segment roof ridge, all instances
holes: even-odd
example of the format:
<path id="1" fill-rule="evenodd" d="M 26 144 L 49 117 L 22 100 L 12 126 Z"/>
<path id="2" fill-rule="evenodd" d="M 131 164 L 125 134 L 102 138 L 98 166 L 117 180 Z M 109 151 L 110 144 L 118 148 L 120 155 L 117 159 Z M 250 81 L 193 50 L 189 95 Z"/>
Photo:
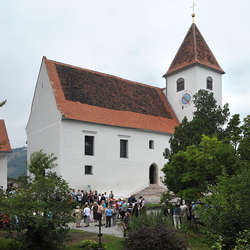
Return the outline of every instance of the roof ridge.
<path id="1" fill-rule="evenodd" d="M 193 36 L 194 44 L 194 50 L 195 62 L 198 62 L 197 55 L 197 46 L 196 37 L 195 30 L 196 26 L 194 22 L 192 25 Z"/>

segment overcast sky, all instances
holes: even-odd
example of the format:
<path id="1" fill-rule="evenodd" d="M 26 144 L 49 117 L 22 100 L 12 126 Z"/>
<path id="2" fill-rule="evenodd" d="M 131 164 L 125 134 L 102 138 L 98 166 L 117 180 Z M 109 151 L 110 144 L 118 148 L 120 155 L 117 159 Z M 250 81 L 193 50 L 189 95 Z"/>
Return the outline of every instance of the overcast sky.
<path id="1" fill-rule="evenodd" d="M 0 109 L 0 119 L 4 119 L 12 148 L 26 146 L 26 133 L 25 128 L 28 120 L 35 87 L 41 63 L 42 57 L 45 56 L 49 59 L 121 77 L 127 79 L 159 87 L 165 87 L 165 79 L 161 77 L 168 69 L 192 22 L 191 14 L 193 1 L 185 0 L 117 0 L 35 0 L 18 0 L 2 1 L 0 11 L 0 29 L 1 33 L 0 46 L 0 102 L 7 99 L 7 103 Z M 196 24 L 222 68 L 227 73 L 223 77 L 223 104 L 229 103 L 231 114 L 240 113 L 242 119 L 250 113 L 250 23 L 249 19 L 250 7 L 250 1 L 244 0 L 195 0 Z"/>

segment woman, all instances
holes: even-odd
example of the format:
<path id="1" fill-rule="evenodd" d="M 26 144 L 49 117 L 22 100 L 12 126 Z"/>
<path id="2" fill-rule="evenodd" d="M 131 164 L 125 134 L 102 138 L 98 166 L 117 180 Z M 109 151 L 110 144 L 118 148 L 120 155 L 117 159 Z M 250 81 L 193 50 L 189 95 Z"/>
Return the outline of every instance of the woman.
<path id="1" fill-rule="evenodd" d="M 84 223 L 86 223 L 86 226 L 84 227 L 88 227 L 90 222 L 90 217 L 91 213 L 90 209 L 86 203 L 84 210 Z"/>
<path id="2" fill-rule="evenodd" d="M 80 207 L 78 206 L 76 206 L 76 208 L 72 213 L 71 215 L 75 217 L 76 219 L 76 227 L 82 227 L 80 225 L 82 216 L 81 215 Z"/>
<path id="3" fill-rule="evenodd" d="M 105 212 L 106 218 L 106 228 L 109 227 L 111 227 L 111 218 L 113 213 L 113 209 L 111 209 L 111 205 L 110 207 L 109 205 Z"/>
<path id="4" fill-rule="evenodd" d="M 103 210 L 103 221 L 107 220 L 106 219 L 106 212 L 105 214 L 106 211 L 106 207 L 107 209 L 106 204 L 103 200 L 102 202 Z"/>
<path id="5" fill-rule="evenodd" d="M 97 222 L 98 219 L 97 214 L 98 206 L 96 202 L 95 201 L 93 207 L 92 205 L 93 216 L 94 222 Z"/>

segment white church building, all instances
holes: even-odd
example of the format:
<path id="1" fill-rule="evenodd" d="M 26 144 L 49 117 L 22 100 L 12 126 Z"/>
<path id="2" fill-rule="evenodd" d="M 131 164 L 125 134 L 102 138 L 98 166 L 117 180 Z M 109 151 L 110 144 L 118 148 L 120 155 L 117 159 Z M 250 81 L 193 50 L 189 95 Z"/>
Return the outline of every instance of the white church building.
<path id="1" fill-rule="evenodd" d="M 192 95 L 200 89 L 206 89 L 213 92 L 218 104 L 222 104 L 222 77 L 224 73 L 195 24 L 193 23 L 187 33 L 168 70 L 163 76 L 166 80 L 166 88 L 163 89 L 136 82 L 131 81 L 114 76 L 50 60 L 43 56 L 34 94 L 29 118 L 26 129 L 28 160 L 31 153 L 43 149 L 47 154 L 54 153 L 58 158 L 56 170 L 69 184 L 73 189 L 85 189 L 86 185 L 90 185 L 91 189 L 100 192 L 113 190 L 117 197 L 126 197 L 147 187 L 151 184 L 157 184 L 162 185 L 161 180 L 163 176 L 161 169 L 167 161 L 163 156 L 164 149 L 169 147 L 169 140 L 175 129 L 186 115 L 190 121 L 194 107 L 192 101 Z"/>

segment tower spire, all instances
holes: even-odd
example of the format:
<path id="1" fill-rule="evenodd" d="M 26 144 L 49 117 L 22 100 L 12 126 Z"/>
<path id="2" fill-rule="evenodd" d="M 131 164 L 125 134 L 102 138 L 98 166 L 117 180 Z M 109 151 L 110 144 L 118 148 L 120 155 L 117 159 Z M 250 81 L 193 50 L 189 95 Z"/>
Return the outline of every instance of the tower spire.
<path id="1" fill-rule="evenodd" d="M 193 20 L 193 24 L 194 22 L 194 16 L 195 18 L 194 8 L 196 5 L 196 3 L 195 5 L 193 1 L 193 5 L 190 7 L 193 8 L 193 12 L 191 16 L 192 16 Z"/>

